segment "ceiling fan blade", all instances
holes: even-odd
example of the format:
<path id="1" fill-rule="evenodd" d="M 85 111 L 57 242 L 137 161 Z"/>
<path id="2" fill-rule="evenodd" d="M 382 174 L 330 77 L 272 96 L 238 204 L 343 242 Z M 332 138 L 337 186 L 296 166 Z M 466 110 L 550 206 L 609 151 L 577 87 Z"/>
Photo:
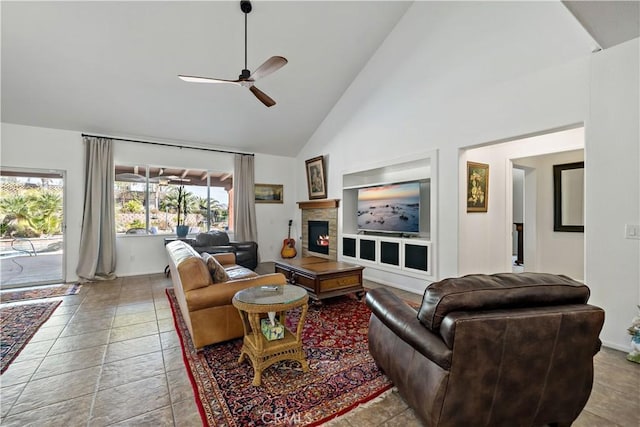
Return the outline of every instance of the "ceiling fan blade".
<path id="1" fill-rule="evenodd" d="M 250 77 L 254 81 L 266 76 L 276 71 L 288 63 L 287 59 L 283 57 L 279 56 L 274 56 L 268 59 L 253 72 Z"/>
<path id="2" fill-rule="evenodd" d="M 229 80 L 212 78 L 204 77 L 193 76 L 181 75 L 177 75 L 180 79 L 187 82 L 200 83 L 228 83 L 237 85 L 241 85 L 239 80 Z"/>
<path id="3" fill-rule="evenodd" d="M 250 86 L 249 89 L 262 103 L 268 107 L 270 107 L 276 104 L 276 102 L 271 98 L 263 92 L 254 86 Z"/>

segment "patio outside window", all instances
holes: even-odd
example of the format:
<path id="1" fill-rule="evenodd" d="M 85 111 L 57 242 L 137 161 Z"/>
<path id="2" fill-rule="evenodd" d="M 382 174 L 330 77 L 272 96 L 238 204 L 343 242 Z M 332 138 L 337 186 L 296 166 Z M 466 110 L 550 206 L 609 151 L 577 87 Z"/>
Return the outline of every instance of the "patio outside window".
<path id="1" fill-rule="evenodd" d="M 177 212 L 178 190 L 182 186 L 186 196 L 187 215 L 181 217 L 181 222 L 190 227 L 190 234 L 215 229 L 228 230 L 231 212 L 229 192 L 232 188 L 232 177 L 231 173 L 192 169 L 162 167 L 145 165 L 129 166 L 116 165 L 114 188 L 116 228 L 118 234 L 175 234 L 177 223 Z"/>

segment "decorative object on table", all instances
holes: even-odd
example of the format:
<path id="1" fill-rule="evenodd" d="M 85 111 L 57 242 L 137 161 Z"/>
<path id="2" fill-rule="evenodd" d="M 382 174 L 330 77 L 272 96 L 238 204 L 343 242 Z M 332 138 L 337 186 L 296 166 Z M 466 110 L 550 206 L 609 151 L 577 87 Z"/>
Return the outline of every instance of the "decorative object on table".
<path id="1" fill-rule="evenodd" d="M 628 354 L 626 358 L 630 361 L 637 363 L 640 363 L 640 314 L 633 318 L 631 326 L 627 329 L 631 337 L 631 350 Z M 640 313 L 640 304 L 638 307 Z"/>
<path id="2" fill-rule="evenodd" d="M 18 355 L 44 322 L 48 319 L 57 307 L 63 301 L 57 300 L 58 301 L 18 304 L 4 304 L 0 306 L 0 374 L 5 372 L 9 365 Z"/>
<path id="3" fill-rule="evenodd" d="M 187 214 L 187 194 L 188 194 L 185 190 L 184 185 L 180 185 L 178 188 L 177 207 L 177 220 L 176 233 L 179 238 L 183 238 L 187 236 L 189 230 L 189 226 L 185 225 Z M 181 216 L 182 212 L 184 214 L 184 218 L 181 222 Z"/>
<path id="4" fill-rule="evenodd" d="M 279 340 L 284 338 L 284 326 L 277 320 L 270 321 L 270 319 L 264 318 L 261 321 L 261 331 L 264 336 L 268 341 Z"/>
<path id="5" fill-rule="evenodd" d="M 286 259 L 290 258 L 294 258 L 297 254 L 295 247 L 295 239 L 291 238 L 290 231 L 291 233 L 292 220 L 289 220 L 288 227 L 288 234 L 287 238 L 283 242 L 283 246 L 281 250 L 281 257 Z"/>
<path id="6" fill-rule="evenodd" d="M 489 165 L 487 164 L 471 162 L 467 162 L 467 192 L 466 196 L 467 204 L 467 212 L 488 212 L 489 181 Z"/>
<path id="7" fill-rule="evenodd" d="M 254 189 L 254 193 L 255 203 L 274 203 L 283 204 L 283 185 L 275 184 L 255 184 Z"/>
<path id="8" fill-rule="evenodd" d="M 305 161 L 308 187 L 309 199 L 322 199 L 327 198 L 326 181 L 324 160 L 324 156 L 319 156 Z"/>
<path id="9" fill-rule="evenodd" d="M 298 363 L 293 361 L 282 361 L 265 371 L 262 377 L 262 387 L 252 387 L 253 369 L 249 363 L 238 364 L 237 360 L 242 344 L 242 338 L 204 347 L 198 353 L 193 346 L 172 289 L 166 289 L 172 309 L 183 351 L 184 359 L 194 390 L 204 425 L 262 425 L 267 416 L 281 414 L 297 417 L 301 425 L 320 425 L 351 410 L 390 389 L 392 385 L 388 379 L 377 367 L 368 351 L 367 328 L 370 312 L 364 304 L 350 297 L 331 298 L 323 307 L 309 307 L 302 335 L 310 370 L 303 374 Z M 292 310 L 287 314 L 286 323 L 289 328 L 298 323 L 299 310 Z M 314 398 L 309 398 L 311 389 Z"/>
<path id="10" fill-rule="evenodd" d="M 267 60 L 252 73 L 247 68 L 247 15 L 251 12 L 252 8 L 251 2 L 247 0 L 240 1 L 240 8 L 245 16 L 245 64 L 243 69 L 237 80 L 232 80 L 182 75 L 177 76 L 181 79 L 188 82 L 205 83 L 224 83 L 247 87 L 265 106 L 270 107 L 276 104 L 274 100 L 253 85 L 255 81 L 276 71 L 288 63 L 285 57 L 277 56 L 273 56 Z"/>
<path id="11" fill-rule="evenodd" d="M 73 284 L 67 284 L 48 286 L 40 286 L 36 288 L 30 289 L 10 290 L 4 291 L 0 293 L 0 302 L 5 303 L 32 299 L 36 299 L 58 297 L 70 295 L 74 295 L 78 293 L 82 285 L 77 283 Z"/>

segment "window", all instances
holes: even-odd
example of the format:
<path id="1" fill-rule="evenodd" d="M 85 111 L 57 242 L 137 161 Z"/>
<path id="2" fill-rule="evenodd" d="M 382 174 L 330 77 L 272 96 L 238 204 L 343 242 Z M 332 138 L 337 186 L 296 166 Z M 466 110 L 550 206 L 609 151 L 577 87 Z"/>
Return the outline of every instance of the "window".
<path id="1" fill-rule="evenodd" d="M 177 202 L 180 186 L 186 196 L 186 218 L 181 216 L 181 222 L 190 227 L 190 233 L 215 229 L 227 230 L 229 226 L 230 209 L 229 204 L 229 192 L 232 187 L 232 177 L 230 173 L 191 169 L 170 168 L 144 165 L 135 166 L 116 166 L 114 188 L 116 229 L 118 234 L 175 234 L 178 217 Z"/>

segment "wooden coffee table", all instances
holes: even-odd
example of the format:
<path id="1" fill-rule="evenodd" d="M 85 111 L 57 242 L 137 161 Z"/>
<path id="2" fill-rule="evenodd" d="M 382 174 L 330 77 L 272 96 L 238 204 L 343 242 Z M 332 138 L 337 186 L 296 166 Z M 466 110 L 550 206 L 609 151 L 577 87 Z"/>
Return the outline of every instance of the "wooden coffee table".
<path id="1" fill-rule="evenodd" d="M 360 298 L 364 293 L 362 271 L 364 267 L 348 263 L 330 260 L 318 257 L 301 257 L 303 258 L 275 261 L 275 271 L 285 275 L 289 283 L 297 285 L 306 289 L 311 297 L 318 303 L 323 299 L 351 293 L 356 293 Z"/>

